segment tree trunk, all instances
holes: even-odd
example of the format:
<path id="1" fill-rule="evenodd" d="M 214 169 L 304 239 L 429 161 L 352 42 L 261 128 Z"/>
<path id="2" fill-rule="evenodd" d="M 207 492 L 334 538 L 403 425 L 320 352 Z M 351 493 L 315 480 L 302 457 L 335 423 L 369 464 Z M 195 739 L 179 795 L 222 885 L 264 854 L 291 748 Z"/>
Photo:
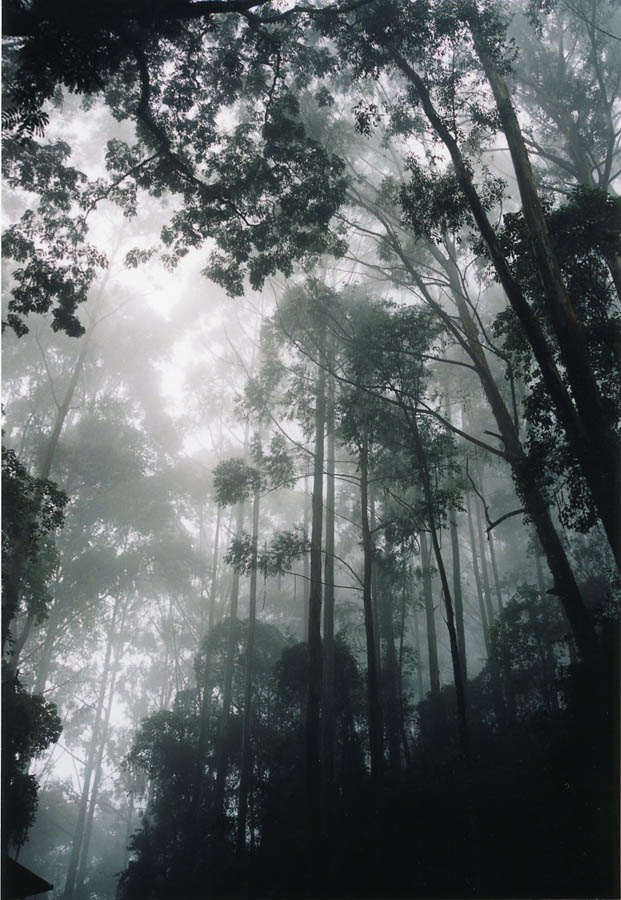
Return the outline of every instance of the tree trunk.
<path id="1" fill-rule="evenodd" d="M 240 775 L 238 816 L 237 829 L 237 852 L 241 855 L 245 849 L 248 802 L 248 793 L 252 764 L 251 734 L 255 643 L 256 627 L 257 571 L 257 556 L 260 498 L 259 488 L 256 488 L 253 503 L 252 548 L 249 602 L 248 633 L 246 649 L 244 708 L 242 735 L 242 755 Z"/>
<path id="2" fill-rule="evenodd" d="M 112 708 L 116 687 L 116 682 L 123 644 L 121 637 L 124 632 L 125 614 L 123 614 L 121 621 L 115 630 L 116 636 L 114 651 L 114 660 L 112 664 L 112 673 L 108 695 L 108 699 L 95 760 L 93 784 L 91 790 L 87 817 L 76 882 L 78 895 L 82 892 L 88 866 L 95 810 L 97 805 L 99 789 L 103 768 L 103 760 L 109 733 Z"/>
<path id="3" fill-rule="evenodd" d="M 96 750 L 99 745 L 103 710 L 110 672 L 111 657 L 116 636 L 116 623 L 120 606 L 120 598 L 116 597 L 107 637 L 106 649 L 101 682 L 101 686 L 98 697 L 91 739 L 83 777 L 83 783 L 77 821 L 72 844 L 63 896 L 63 900 L 71 900 L 75 891 L 77 870 L 84 836 L 92 777 L 94 772 Z"/>
<path id="4" fill-rule="evenodd" d="M 498 603 L 498 609 L 500 613 L 504 607 L 496 559 L 493 536 L 491 529 L 488 534 L 488 540 L 490 552 L 490 557 L 496 595 Z"/>
<path id="5" fill-rule="evenodd" d="M 317 373 L 315 407 L 315 433 L 310 561 L 310 580 L 308 636 L 309 665 L 305 715 L 305 782 L 308 832 L 309 865 L 312 867 L 321 833 L 320 709 L 322 678 L 321 619 L 322 595 L 322 557 L 323 501 L 324 437 L 326 420 L 325 371 L 321 366 Z"/>
<path id="6" fill-rule="evenodd" d="M 405 640 L 407 595 L 407 588 L 408 580 L 406 571 L 403 577 L 399 638 L 398 679 L 399 714 L 399 725 L 403 747 L 404 759 L 407 767 L 410 763 L 410 752 L 405 727 L 404 693 L 403 690 L 403 664 Z M 420 667 L 417 667 L 418 673 L 418 687 L 419 699 L 422 699 L 422 679 L 420 671 Z M 419 647 L 418 624 L 415 617 L 416 641 L 415 651 L 418 659 Z"/>
<path id="7" fill-rule="evenodd" d="M 374 620 L 372 602 L 372 580 L 373 556 L 372 537 L 369 523 L 368 502 L 368 442 L 365 437 L 360 446 L 360 488 L 362 537 L 364 561 L 363 590 L 363 601 L 366 639 L 368 718 L 372 782 L 377 789 L 382 770 L 383 752 L 382 719 L 376 661 L 377 657 L 375 643 Z"/>
<path id="8" fill-rule="evenodd" d="M 303 592 L 302 597 L 303 601 L 302 630 L 302 638 L 304 642 L 308 642 L 309 607 L 310 581 L 309 554 L 305 553 L 303 557 Z M 304 478 L 304 534 L 308 536 L 310 529 L 310 501 L 309 478 L 307 473 Z"/>
<path id="9" fill-rule="evenodd" d="M 399 668 L 395 646 L 392 598 L 390 591 L 382 590 L 379 597 L 379 605 L 381 632 L 384 644 L 384 661 L 381 682 L 383 689 L 383 708 L 385 712 L 385 720 L 390 772 L 394 777 L 398 776 L 401 766 L 400 748 L 401 738 L 401 705 L 399 687 Z"/>
<path id="10" fill-rule="evenodd" d="M 334 560 L 335 542 L 335 442 L 334 426 L 335 383 L 333 378 L 329 378 L 327 395 L 326 488 L 325 567 L 323 642 L 322 739 L 321 746 L 322 782 L 322 800 L 324 831 L 329 831 L 332 819 L 334 780 L 335 725 L 334 699 L 335 695 L 335 660 L 334 627 L 335 592 L 334 586 L 335 572 Z"/>
<path id="11" fill-rule="evenodd" d="M 228 764 L 226 749 L 226 744 L 232 698 L 232 691 L 233 673 L 236 651 L 239 593 L 239 573 L 234 570 L 231 591 L 228 642 L 224 676 L 222 709 L 216 743 L 215 765 L 216 771 L 216 781 L 214 793 L 214 815 L 216 819 L 222 816 L 223 811 L 226 779 Z M 243 530 L 244 516 L 244 504 L 238 504 L 235 535 L 240 536 Z"/>
<path id="12" fill-rule="evenodd" d="M 421 663 L 421 645 L 420 636 L 419 613 L 418 603 L 416 604 L 413 612 L 414 626 L 414 647 L 416 655 L 417 694 L 417 701 L 419 702 L 424 699 L 423 667 Z"/>
<path id="13" fill-rule="evenodd" d="M 380 615 L 377 580 L 377 567 L 372 564 L 371 586 L 374 633 L 376 637 L 375 647 L 376 657 L 376 668 L 378 683 L 381 684 L 382 674 L 382 660 L 380 635 L 381 635 Z M 375 508 L 375 491 L 371 483 L 368 487 L 369 509 L 369 527 L 372 535 L 375 534 L 376 525 Z"/>
<path id="14" fill-rule="evenodd" d="M 192 795 L 192 818 L 198 824 L 202 808 L 205 759 L 207 753 L 209 734 L 209 720 L 211 700 L 211 662 L 210 653 L 205 652 L 205 667 L 200 693 L 200 719 L 196 766 L 196 775 L 194 789 Z M 217 584 L 217 575 L 219 538 L 222 510 L 222 506 L 217 506 L 211 583 L 209 597 L 208 625 L 205 637 L 211 635 L 215 622 L 215 600 Z"/>
<path id="15" fill-rule="evenodd" d="M 218 567 L 219 545 L 219 540 L 221 524 L 222 508 L 218 505 L 217 509 L 214 541 L 212 570 L 209 599 L 208 634 L 210 634 L 214 628 L 216 617 L 216 597 L 218 581 Z"/>
<path id="16" fill-rule="evenodd" d="M 477 503 L 475 516 L 479 545 L 482 578 L 484 595 L 489 626 L 491 628 L 494 622 L 494 612 L 491 597 L 491 591 L 487 563 L 485 544 L 482 527 L 482 519 L 479 506 Z"/>
<path id="17" fill-rule="evenodd" d="M 461 577 L 461 565 L 456 514 L 456 510 L 452 506 L 449 511 L 449 527 L 451 542 L 453 578 L 453 594 L 458 648 L 463 670 L 464 679 L 467 680 L 467 666 L 465 632 Z"/>
<path id="18" fill-rule="evenodd" d="M 477 556 L 477 547 L 472 518 L 471 505 L 471 498 L 467 503 L 467 512 L 473 569 L 483 633 L 487 657 L 490 658 L 490 645 L 489 624 L 482 587 Z"/>
<path id="19" fill-rule="evenodd" d="M 479 834 L 474 793 L 474 781 L 470 733 L 467 715 L 467 706 L 463 666 L 460 660 L 453 604 L 447 575 L 442 556 L 437 531 L 430 475 L 415 416 L 409 419 L 420 474 L 433 549 L 441 580 L 449 639 L 455 691 L 460 752 L 463 765 L 465 796 L 471 854 L 471 890 L 477 894 L 480 880 L 480 855 Z"/>
<path id="20" fill-rule="evenodd" d="M 433 601 L 431 571 L 431 551 L 428 547 L 426 533 L 421 531 L 420 535 L 423 569 L 423 585 L 426 621 L 430 690 L 432 698 L 436 698 L 440 691 L 440 681 L 435 616 Z"/>

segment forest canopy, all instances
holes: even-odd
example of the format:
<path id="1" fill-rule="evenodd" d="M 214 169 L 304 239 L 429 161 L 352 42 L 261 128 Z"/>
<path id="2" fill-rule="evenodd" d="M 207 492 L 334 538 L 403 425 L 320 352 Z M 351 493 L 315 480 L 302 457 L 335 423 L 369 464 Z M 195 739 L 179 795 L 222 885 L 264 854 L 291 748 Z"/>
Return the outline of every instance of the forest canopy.
<path id="1" fill-rule="evenodd" d="M 3 7 L 3 296 L 2 851 L 52 883 L 62 900 L 337 897 L 619 897 L 619 569 L 621 562 L 621 5 L 618 0 L 137 0 L 101 4 L 8 0 Z"/>

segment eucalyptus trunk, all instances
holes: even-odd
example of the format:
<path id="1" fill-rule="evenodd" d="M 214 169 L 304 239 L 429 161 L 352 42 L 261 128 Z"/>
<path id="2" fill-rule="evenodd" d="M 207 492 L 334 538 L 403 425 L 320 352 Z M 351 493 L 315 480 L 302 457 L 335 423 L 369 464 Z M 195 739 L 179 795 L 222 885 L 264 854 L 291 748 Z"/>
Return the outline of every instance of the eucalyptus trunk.
<path id="1" fill-rule="evenodd" d="M 92 780 L 96 765 L 96 756 L 101 736 L 103 711 L 110 675 L 112 653 L 117 638 L 116 625 L 120 609 L 120 597 L 116 597 L 106 639 L 106 647 L 100 688 L 97 701 L 90 743 L 83 778 L 81 794 L 76 825 L 71 846 L 66 879 L 63 894 L 63 900 L 70 900 L 74 896 L 78 866 L 84 838 Z"/>
<path id="2" fill-rule="evenodd" d="M 459 744 L 463 768 L 466 808 L 471 854 L 471 887 L 473 894 L 477 892 L 480 879 L 480 842 L 474 790 L 474 775 L 463 665 L 460 658 L 452 597 L 447 574 L 440 547 L 429 468 L 415 416 L 410 419 L 411 432 L 419 469 L 432 545 L 441 580 L 449 639 L 456 701 Z"/>
<path id="3" fill-rule="evenodd" d="M 240 776 L 237 830 L 237 853 L 242 854 L 245 848 L 249 785 L 252 766 L 252 745 L 251 738 L 254 666 L 256 627 L 257 575 L 257 555 L 260 500 L 259 488 L 256 488 L 253 500 L 252 537 L 248 630 L 246 649 L 244 707 L 242 730 L 242 755 Z"/>
<path id="4" fill-rule="evenodd" d="M 495 616 L 492 603 L 489 573 L 487 562 L 486 547 L 483 533 L 482 522 L 482 518 L 478 504 L 477 504 L 475 516 L 478 537 L 483 589 L 489 626 L 493 625 Z"/>
<path id="5" fill-rule="evenodd" d="M 335 573 L 334 553 L 335 549 L 335 440 L 334 425 L 335 403 L 335 383 L 333 378 L 329 378 L 327 389 L 326 482 L 325 562 L 324 571 L 325 575 L 323 629 L 323 669 L 321 762 L 322 772 L 322 799 L 324 830 L 330 826 L 334 786 L 335 722 L 334 700 L 335 696 L 335 654 L 334 631 L 335 593 L 334 585 Z"/>
<path id="6" fill-rule="evenodd" d="M 464 679 L 467 679 L 467 664 L 464 617 L 459 540 L 456 515 L 456 510 L 452 506 L 449 511 L 449 529 L 451 541 L 452 559 L 453 593 L 457 638 L 459 653 L 462 664 Z"/>
<path id="7" fill-rule="evenodd" d="M 211 654 L 206 650 L 204 671 L 200 688 L 200 717 L 197 753 L 195 783 L 192 795 L 192 818 L 198 823 L 202 806 L 205 763 L 207 752 L 209 736 L 209 721 L 211 701 Z M 209 598 L 208 627 L 203 639 L 212 634 L 215 622 L 215 600 L 217 584 L 217 576 L 219 541 L 222 508 L 219 504 L 217 510 L 213 552 L 212 573 Z"/>
<path id="8" fill-rule="evenodd" d="M 214 816 L 219 819 L 223 812 L 226 778 L 228 763 L 228 759 L 226 751 L 226 739 L 229 726 L 232 697 L 233 672 L 236 653 L 238 618 L 239 590 L 240 573 L 234 569 L 231 590 L 229 619 L 228 628 L 227 653 L 224 672 L 222 709 L 216 741 L 215 763 L 216 773 L 216 781 L 214 793 Z M 244 504 L 240 503 L 237 508 L 236 535 L 242 535 L 244 520 Z"/>
<path id="9" fill-rule="evenodd" d="M 430 689 L 431 696 L 434 698 L 438 696 L 440 691 L 440 679 L 434 606 L 433 599 L 431 572 L 431 550 L 428 546 L 426 532 L 420 532 L 423 579 L 423 585 L 426 625 Z"/>
<path id="10" fill-rule="evenodd" d="M 95 759 L 93 783 L 91 788 L 86 822 L 76 882 L 78 893 L 82 892 L 89 862 L 89 854 L 94 822 L 94 817 L 99 795 L 99 789 L 103 772 L 103 760 L 109 734 L 112 709 L 116 688 L 118 669 L 122 652 L 122 642 L 118 636 L 122 635 L 124 631 L 124 624 L 122 620 L 116 631 L 117 639 L 115 645 L 111 680 L 108 694 L 108 698 Z"/>
<path id="11" fill-rule="evenodd" d="M 326 421 L 326 381 L 325 370 L 320 366 L 317 375 L 315 397 L 315 433 L 310 560 L 310 580 L 308 634 L 309 664 L 305 714 L 305 784 L 310 857 L 309 864 L 314 855 L 312 849 L 319 840 L 321 832 L 321 778 L 320 755 L 321 746 L 320 711 L 322 680 L 321 616 L 322 600 L 322 557 L 323 501 L 324 437 Z"/>
<path id="12" fill-rule="evenodd" d="M 400 680 L 399 664 L 395 647 L 395 641 L 392 598 L 390 591 L 382 590 L 379 597 L 379 607 L 381 630 L 384 647 L 384 663 L 382 668 L 383 706 L 388 748 L 388 757 L 390 770 L 393 776 L 398 776 L 401 766 L 401 756 L 400 751 L 402 724 L 401 712 L 402 708 L 399 686 Z"/>
<path id="13" fill-rule="evenodd" d="M 471 498 L 467 503 L 467 513 L 472 563 L 482 628 L 487 658 L 490 659 L 490 642 L 489 623 L 483 591 L 477 555 L 478 555 L 477 545 L 473 523 L 471 505 Z"/>
<path id="14" fill-rule="evenodd" d="M 383 748 L 382 721 L 377 666 L 376 640 L 372 599 L 372 584 L 373 554 L 372 537 L 369 520 L 368 475 L 368 441 L 365 436 L 360 445 L 359 457 L 360 469 L 360 492 L 362 537 L 364 564 L 363 585 L 363 601 L 366 641 L 368 720 L 372 783 L 377 789 L 383 766 Z"/>

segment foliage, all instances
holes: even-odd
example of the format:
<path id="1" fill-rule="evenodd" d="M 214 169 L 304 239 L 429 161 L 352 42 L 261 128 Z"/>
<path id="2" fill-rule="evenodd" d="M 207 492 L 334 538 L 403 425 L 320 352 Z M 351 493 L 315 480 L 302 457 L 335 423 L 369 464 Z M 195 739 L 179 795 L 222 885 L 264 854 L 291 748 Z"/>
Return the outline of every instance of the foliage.
<path id="1" fill-rule="evenodd" d="M 3 234 L 3 255 L 17 264 L 10 273 L 13 283 L 5 325 L 10 326 L 20 337 L 29 331 L 23 319 L 31 313 L 43 314 L 52 311 L 52 328 L 74 336 L 83 335 L 84 329 L 76 315 L 78 305 L 84 302 L 100 270 L 107 267 L 107 257 L 92 244 L 85 242 L 88 231 L 87 217 L 97 193 L 97 186 L 89 184 L 86 175 L 69 164 L 71 149 L 64 140 L 42 146 L 31 140 L 24 143 L 9 139 L 4 145 L 3 170 L 6 185 L 27 191 L 38 199 L 36 208 L 28 208 L 17 222 L 11 225 Z"/>
<path id="2" fill-rule="evenodd" d="M 44 618 L 48 599 L 46 582 L 55 564 L 55 554 L 53 546 L 45 536 L 62 527 L 64 520 L 64 511 L 68 498 L 53 482 L 32 477 L 13 451 L 2 446 L 2 509 L 3 599 L 2 606 L 4 635 L 18 611 L 19 593 L 23 592 L 29 610 L 36 614 L 39 619 Z"/>
<path id="3" fill-rule="evenodd" d="M 3 849 L 12 844 L 16 849 L 25 842 L 36 812 L 38 784 L 37 779 L 28 771 L 31 761 L 59 738 L 62 728 L 55 704 L 45 700 L 42 696 L 29 693 L 25 690 L 16 674 L 9 673 L 3 662 L 2 681 L 2 706 L 3 728 L 2 753 L 2 817 Z"/>
<path id="4" fill-rule="evenodd" d="M 289 571 L 294 561 L 310 550 L 309 541 L 302 527 L 298 525 L 293 530 L 276 532 L 270 541 L 270 545 L 257 554 L 256 569 L 266 578 Z M 249 574 L 253 568 L 253 550 L 252 535 L 245 533 L 233 540 L 224 559 L 236 570 L 244 574 Z"/>
<path id="5" fill-rule="evenodd" d="M 241 459 L 231 459 L 218 464 L 214 472 L 214 492 L 217 503 L 222 506 L 234 505 L 247 499 L 252 493 L 260 488 L 260 475 L 256 469 L 249 466 Z"/>

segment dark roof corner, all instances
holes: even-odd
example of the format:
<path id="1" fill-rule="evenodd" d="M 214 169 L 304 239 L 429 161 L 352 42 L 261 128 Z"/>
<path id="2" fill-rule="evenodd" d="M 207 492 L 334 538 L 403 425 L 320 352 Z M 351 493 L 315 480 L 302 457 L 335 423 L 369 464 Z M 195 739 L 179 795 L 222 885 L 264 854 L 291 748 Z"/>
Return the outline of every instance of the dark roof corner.
<path id="1" fill-rule="evenodd" d="M 2 859 L 2 900 L 21 900 L 34 895 L 53 890 L 53 885 L 46 881 L 24 866 L 5 855 Z"/>

